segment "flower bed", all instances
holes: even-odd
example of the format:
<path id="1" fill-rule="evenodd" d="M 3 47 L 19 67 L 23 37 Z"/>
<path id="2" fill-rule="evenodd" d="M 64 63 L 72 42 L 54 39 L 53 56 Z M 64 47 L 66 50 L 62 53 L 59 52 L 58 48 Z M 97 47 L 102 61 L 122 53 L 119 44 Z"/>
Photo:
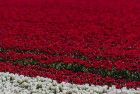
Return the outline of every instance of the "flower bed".
<path id="1" fill-rule="evenodd" d="M 30 1 L 24 0 L 19 1 L 17 0 L 7 0 L 0 3 L 0 72 L 2 72 L 2 75 L 6 75 L 10 76 L 14 74 L 3 74 L 3 72 L 9 72 L 11 73 L 33 77 L 41 76 L 47 79 L 50 78 L 57 81 L 57 85 L 63 82 L 82 85 L 84 84 L 95 85 L 100 85 L 101 89 L 106 84 L 109 88 L 113 85 L 119 90 L 124 87 L 126 87 L 128 91 L 133 93 L 134 88 L 137 94 L 139 91 L 135 89 L 140 88 L 140 23 L 140 2 L 137 0 L 114 0 L 116 1 L 108 0 L 80 0 L 72 0 L 68 1 L 64 0 L 28 0 Z M 84 94 L 84 91 L 80 91 Z M 111 91 L 105 91 L 109 93 Z M 91 86 L 88 86 L 89 89 Z"/>

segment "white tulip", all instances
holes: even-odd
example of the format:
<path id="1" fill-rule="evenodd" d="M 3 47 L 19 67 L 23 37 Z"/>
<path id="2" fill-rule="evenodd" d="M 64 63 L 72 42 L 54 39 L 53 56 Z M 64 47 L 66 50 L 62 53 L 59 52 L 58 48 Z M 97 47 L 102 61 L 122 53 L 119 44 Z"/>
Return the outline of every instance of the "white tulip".
<path id="1" fill-rule="evenodd" d="M 13 74 L 8 73 L 0 72 L 0 94 L 33 94 L 54 94 L 54 90 L 57 94 L 65 94 L 69 93 L 76 94 L 140 94 L 140 89 L 128 89 L 125 87 L 124 87 L 121 89 L 116 89 L 116 87 L 114 86 L 108 88 L 108 87 L 106 84 L 105 86 L 93 85 L 89 86 L 89 84 L 82 85 L 72 84 L 65 82 L 59 83 L 58 84 L 56 80 L 48 79 L 50 78 L 45 78 L 37 76 L 36 78 L 32 77 L 28 77 L 23 75 Z"/>

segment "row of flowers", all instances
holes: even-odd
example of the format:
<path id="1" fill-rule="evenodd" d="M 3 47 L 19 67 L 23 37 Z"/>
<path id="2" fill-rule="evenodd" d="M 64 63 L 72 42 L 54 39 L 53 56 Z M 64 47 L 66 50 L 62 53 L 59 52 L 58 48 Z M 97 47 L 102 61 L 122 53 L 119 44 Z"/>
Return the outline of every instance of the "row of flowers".
<path id="1" fill-rule="evenodd" d="M 99 74 L 103 76 L 111 76 L 117 78 L 123 78 L 128 79 L 132 81 L 139 81 L 140 77 L 140 73 L 135 71 L 136 72 L 130 72 L 132 71 L 125 69 L 126 68 L 122 67 L 124 69 L 120 70 L 119 71 L 118 68 L 109 66 L 110 63 L 106 62 L 96 62 L 95 60 L 94 64 L 93 62 L 91 66 L 91 64 L 87 64 L 90 62 L 86 62 L 79 60 L 66 57 L 65 58 L 63 57 L 53 57 L 53 58 L 46 55 L 41 55 L 41 56 L 30 54 L 18 54 L 13 53 L 9 54 L 4 54 L 2 55 L 1 53 L 0 57 L 1 57 L 0 61 L 11 62 L 14 64 L 18 64 L 26 66 L 29 65 L 38 65 L 42 67 L 47 67 L 59 69 L 65 69 L 72 70 L 77 72 L 81 71 L 79 72 L 86 72 L 95 73 Z M 120 66 L 120 63 L 118 65 Z M 119 69 L 121 68 L 119 66 Z M 108 65 L 107 67 L 105 66 Z"/>
<path id="2" fill-rule="evenodd" d="M 139 59 L 138 60 L 134 58 L 125 59 L 121 59 L 116 61 L 110 61 L 103 58 L 105 57 L 97 57 L 93 60 L 85 60 L 85 58 L 79 55 L 81 57 L 77 58 L 68 56 L 61 56 L 57 55 L 55 56 L 51 56 L 47 54 L 40 54 L 24 53 L 18 53 L 14 51 L 10 51 L 8 52 L 0 52 L 0 58 L 4 59 L 5 60 L 10 60 L 15 61 L 25 59 L 32 59 L 41 63 L 47 64 L 51 64 L 55 62 L 63 62 L 69 64 L 74 64 L 72 63 L 77 64 L 84 65 L 86 67 L 100 68 L 104 69 L 111 70 L 114 68 L 120 71 L 126 70 L 134 72 L 140 72 L 140 68 Z"/>
<path id="3" fill-rule="evenodd" d="M 140 86 L 140 81 L 130 81 L 123 79 L 118 79 L 111 77 L 108 76 L 104 77 L 95 73 L 75 72 L 70 70 L 66 70 L 64 69 L 60 70 L 53 68 L 44 68 L 37 65 L 32 65 L 34 66 L 28 65 L 30 66 L 15 65 L 11 63 L 5 62 L 1 62 L 0 65 L 1 68 L 0 69 L 1 72 L 7 72 L 7 71 L 12 73 L 16 73 L 28 76 L 34 77 L 38 76 L 47 77 L 57 80 L 59 82 L 65 81 L 66 82 L 81 84 L 90 83 L 88 84 L 103 85 L 116 85 L 117 89 L 118 88 L 125 86 L 129 88 L 138 88 L 136 87 Z"/>
<path id="4" fill-rule="evenodd" d="M 28 77 L 23 75 L 8 73 L 10 72 L 3 73 L 5 72 L 0 72 L 0 82 L 3 84 L 0 84 L 0 90 L 1 94 L 17 94 L 15 93 L 22 94 L 32 94 L 30 93 L 37 94 L 139 94 L 140 92 L 140 88 L 134 89 L 128 89 L 125 87 L 118 89 L 114 86 L 109 87 L 106 85 L 102 86 L 96 85 L 91 85 L 87 84 L 83 85 L 73 84 L 65 82 L 58 83 L 56 80 L 53 80 L 49 78 L 45 78 L 38 76 L 36 78 L 32 77 Z"/>

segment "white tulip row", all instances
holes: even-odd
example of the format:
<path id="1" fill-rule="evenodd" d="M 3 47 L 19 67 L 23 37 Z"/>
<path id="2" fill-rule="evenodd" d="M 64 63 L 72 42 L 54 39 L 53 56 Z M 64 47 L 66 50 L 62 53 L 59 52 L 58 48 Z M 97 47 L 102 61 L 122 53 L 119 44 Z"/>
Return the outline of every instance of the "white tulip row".
<path id="1" fill-rule="evenodd" d="M 140 94 L 140 88 L 136 89 L 128 89 L 125 87 L 124 87 L 121 89 L 116 89 L 115 86 L 109 87 L 105 85 L 106 86 L 100 86 L 90 85 L 90 86 L 87 84 L 83 85 L 79 85 L 62 82 L 63 83 L 57 83 L 57 81 L 53 80 L 49 79 L 51 78 L 36 77 L 29 77 L 21 75 L 9 73 L 8 72 L 4 73 L 5 72 L 0 72 L 0 94 Z"/>

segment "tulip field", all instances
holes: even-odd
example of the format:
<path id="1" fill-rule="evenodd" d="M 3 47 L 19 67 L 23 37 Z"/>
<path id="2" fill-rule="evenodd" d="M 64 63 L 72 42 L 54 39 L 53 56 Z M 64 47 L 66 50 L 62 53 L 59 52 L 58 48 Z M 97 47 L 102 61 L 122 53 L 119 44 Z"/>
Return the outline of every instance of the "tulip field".
<path id="1" fill-rule="evenodd" d="M 140 0 L 0 0 L 0 94 L 140 94 Z"/>

